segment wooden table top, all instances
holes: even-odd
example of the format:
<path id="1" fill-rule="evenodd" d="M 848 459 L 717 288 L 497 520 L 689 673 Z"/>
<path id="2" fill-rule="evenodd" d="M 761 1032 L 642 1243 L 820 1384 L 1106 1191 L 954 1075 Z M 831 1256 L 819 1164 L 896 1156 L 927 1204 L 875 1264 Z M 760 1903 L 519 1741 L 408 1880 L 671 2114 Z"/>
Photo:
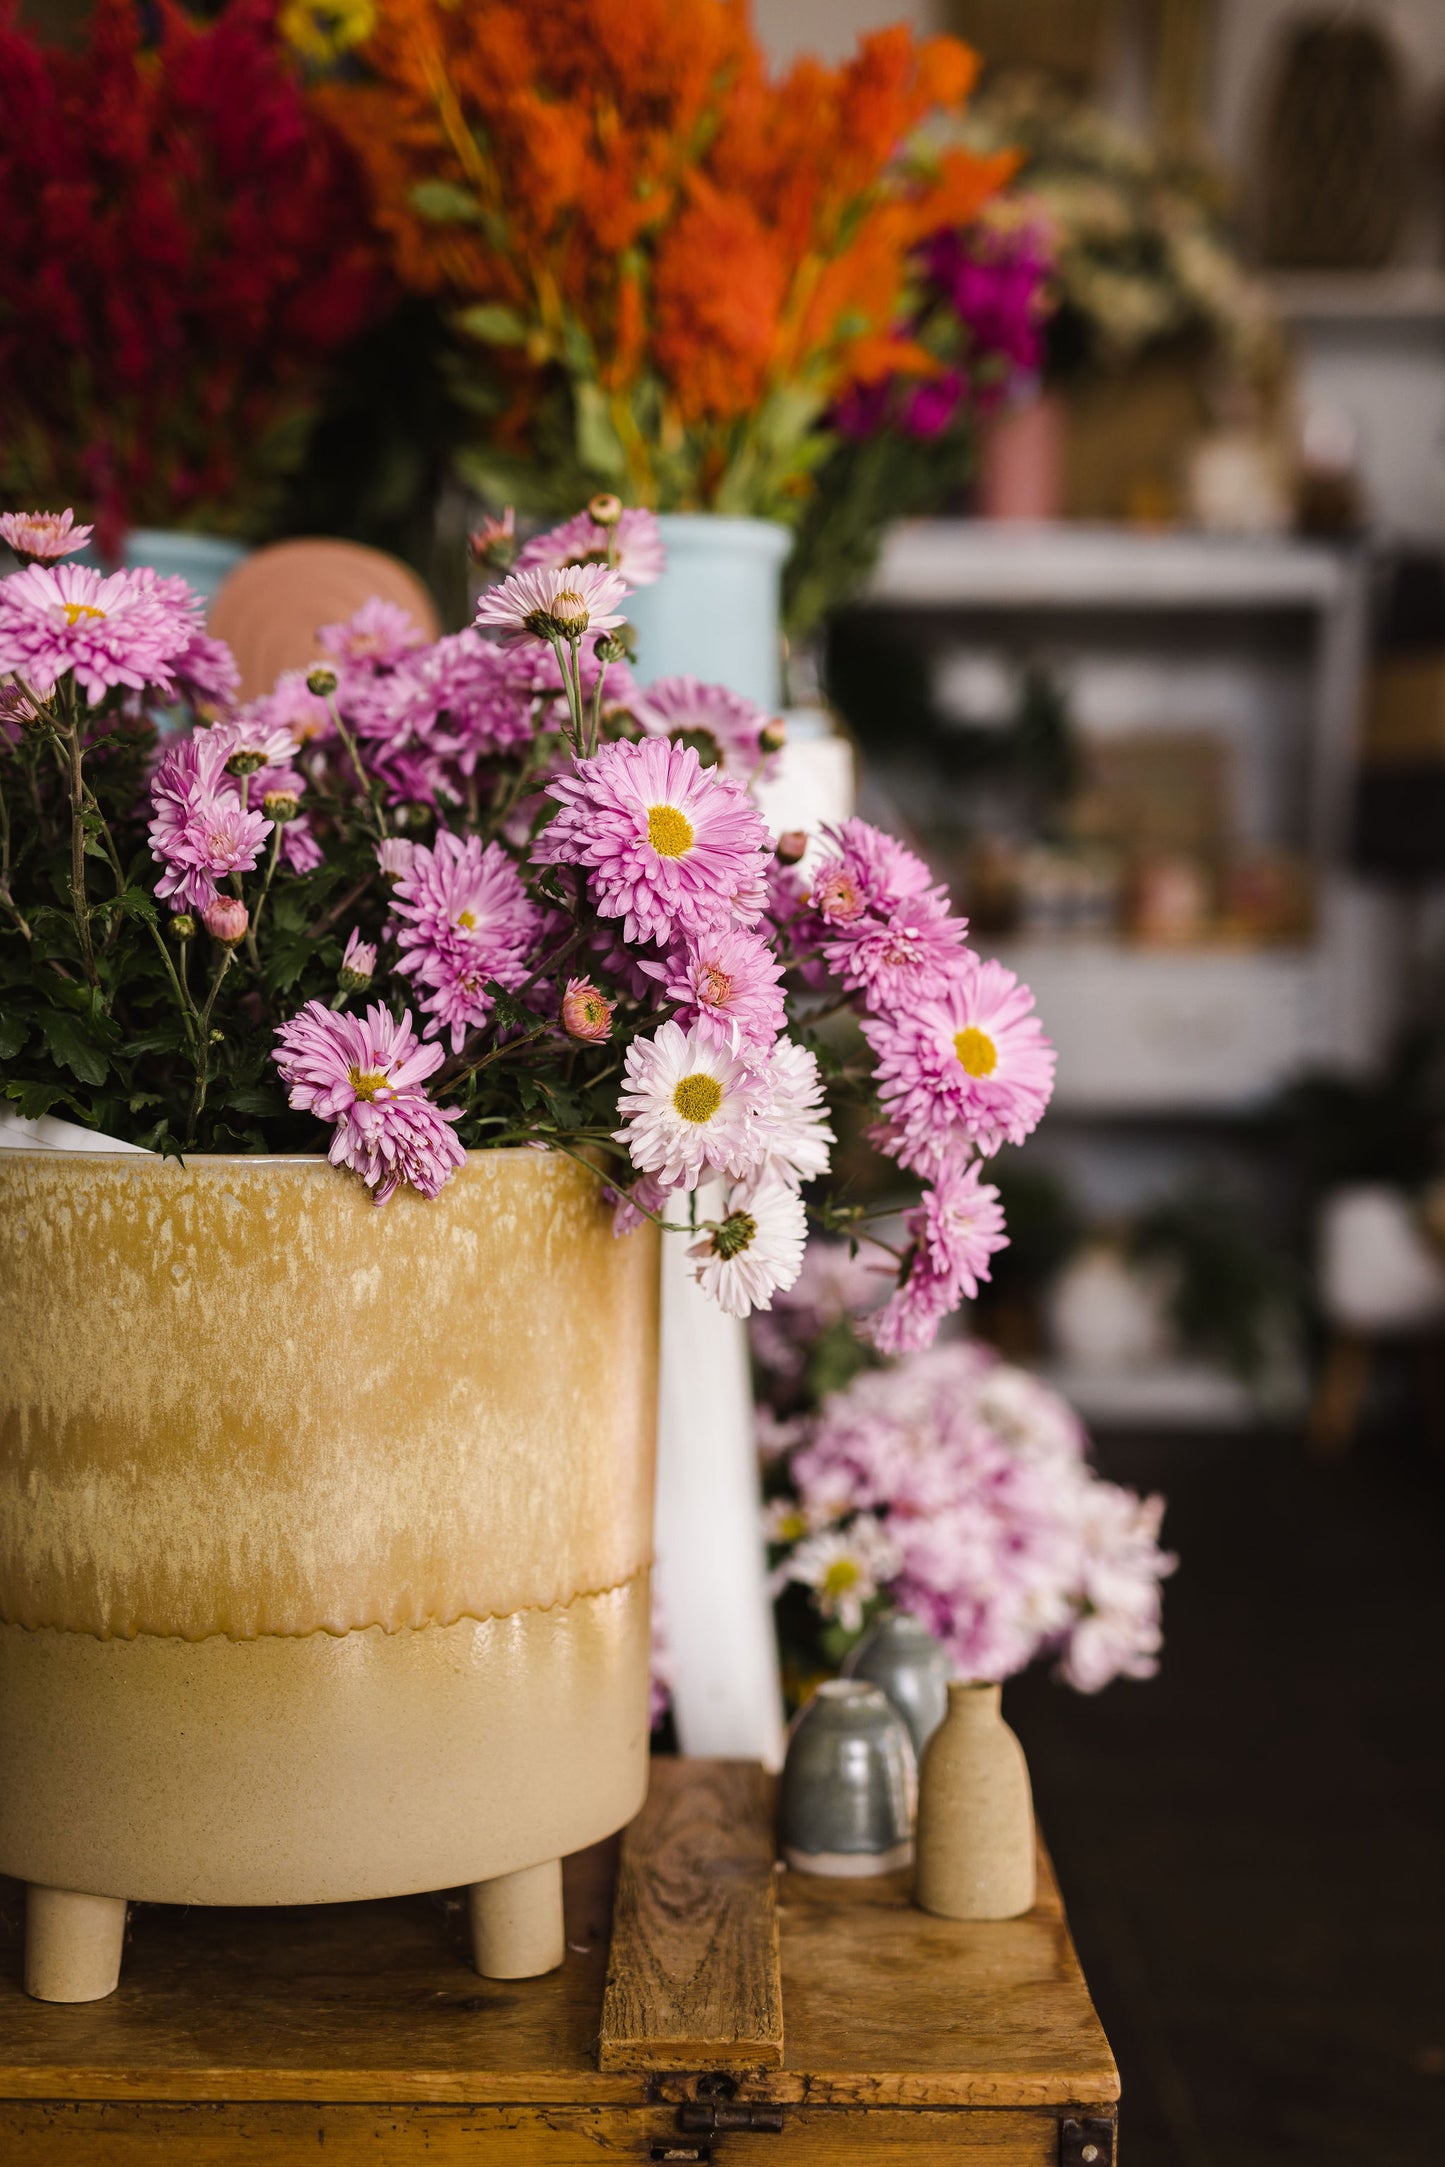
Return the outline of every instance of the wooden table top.
<path id="1" fill-rule="evenodd" d="M 479 1979 L 467 1962 L 463 1906 L 456 1895 L 273 1911 L 134 1907 L 119 1990 L 101 2003 L 57 2007 L 28 2000 L 20 1986 L 22 1905 L 13 1883 L 0 1910 L 0 2100 L 631 2104 L 695 2098 L 699 2072 L 728 2068 L 730 2097 L 857 2107 L 1108 2107 L 1118 2096 L 1117 2070 L 1081 1975 L 1046 1856 L 1035 1910 L 1015 1921 L 971 1925 L 927 1917 L 909 1903 L 906 1874 L 856 1882 L 812 1879 L 772 1868 L 769 1786 L 751 1764 L 657 1761 L 649 1804 L 624 1840 L 610 1987 L 608 1957 L 619 1844 L 605 1844 L 566 1862 L 567 1960 L 542 1980 L 500 1983 Z"/>

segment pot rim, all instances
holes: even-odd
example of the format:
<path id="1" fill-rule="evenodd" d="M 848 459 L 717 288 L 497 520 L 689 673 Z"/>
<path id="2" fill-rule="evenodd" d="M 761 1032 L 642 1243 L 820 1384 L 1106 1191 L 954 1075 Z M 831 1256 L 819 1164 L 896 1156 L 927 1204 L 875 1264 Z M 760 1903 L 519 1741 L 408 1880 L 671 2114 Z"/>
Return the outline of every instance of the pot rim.
<path id="1" fill-rule="evenodd" d="M 282 1165 L 330 1165 L 326 1151 L 287 1153 L 221 1153 L 196 1151 L 179 1155 L 167 1155 L 135 1147 L 116 1149 L 63 1149 L 31 1144 L 0 1147 L 0 1169 L 12 1157 L 50 1160 L 79 1165 L 98 1162 L 136 1166 L 143 1160 L 150 1166 L 176 1165 L 187 1171 L 196 1166 L 255 1167 Z M 579 1161 L 571 1154 L 529 1144 L 509 1146 L 467 1148 L 466 1163 L 490 1159 L 515 1158 Z M 590 1169 L 605 1183 L 610 1178 L 605 1168 Z M 335 1167 L 337 1174 L 349 1174 L 350 1168 Z"/>

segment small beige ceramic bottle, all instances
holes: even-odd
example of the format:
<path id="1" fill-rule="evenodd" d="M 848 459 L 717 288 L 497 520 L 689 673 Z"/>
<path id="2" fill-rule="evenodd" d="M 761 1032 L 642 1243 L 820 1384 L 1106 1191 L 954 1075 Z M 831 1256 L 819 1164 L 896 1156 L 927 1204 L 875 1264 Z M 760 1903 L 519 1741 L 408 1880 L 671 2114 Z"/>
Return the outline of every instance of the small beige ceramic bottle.
<path id="1" fill-rule="evenodd" d="M 916 1845 L 915 1900 L 924 1910 L 950 1918 L 983 1920 L 1015 1917 L 1031 1908 L 1035 1897 L 1035 1835 L 1029 1776 L 1021 1745 L 1001 1717 L 999 1685 L 949 1684 L 947 1715 L 925 1747 L 921 1765 Z"/>

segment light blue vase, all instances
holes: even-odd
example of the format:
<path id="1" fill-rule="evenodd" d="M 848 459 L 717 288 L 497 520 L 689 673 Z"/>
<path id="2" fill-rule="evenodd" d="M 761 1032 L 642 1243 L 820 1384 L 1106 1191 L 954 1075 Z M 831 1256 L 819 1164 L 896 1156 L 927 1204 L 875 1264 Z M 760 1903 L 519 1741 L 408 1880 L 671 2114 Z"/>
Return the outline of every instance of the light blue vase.
<path id="1" fill-rule="evenodd" d="M 659 520 L 669 565 L 660 581 L 629 596 L 624 606 L 638 637 L 637 675 L 642 682 L 680 674 L 727 686 L 772 712 L 781 706 L 780 573 L 793 541 L 786 527 L 770 521 L 699 514 L 665 514 Z"/>
<path id="2" fill-rule="evenodd" d="M 179 575 L 209 605 L 225 578 L 250 553 L 245 545 L 226 538 L 176 530 L 136 528 L 126 536 L 122 561 L 126 569 L 148 567 L 165 576 Z"/>

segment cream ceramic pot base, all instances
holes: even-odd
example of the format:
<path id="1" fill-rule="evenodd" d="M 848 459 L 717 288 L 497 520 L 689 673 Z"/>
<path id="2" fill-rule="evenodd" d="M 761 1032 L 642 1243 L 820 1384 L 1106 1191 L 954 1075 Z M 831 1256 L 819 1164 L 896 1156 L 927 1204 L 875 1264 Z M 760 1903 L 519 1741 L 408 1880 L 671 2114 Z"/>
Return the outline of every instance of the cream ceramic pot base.
<path id="1" fill-rule="evenodd" d="M 365 1899 L 515 1878 L 514 1886 L 472 1903 L 478 1952 L 518 1977 L 560 1962 L 560 1887 L 554 1862 L 623 1826 L 641 1807 L 647 1784 L 648 1575 L 545 1611 L 419 1629 L 193 1642 L 157 1636 L 105 1641 L 83 1633 L 0 1625 L 0 1867 L 40 1890 L 183 1904 L 299 1904 Z M 60 1909 L 41 1938 L 60 1947 L 105 1919 Z M 70 1962 L 33 1945 L 31 1969 Z"/>

